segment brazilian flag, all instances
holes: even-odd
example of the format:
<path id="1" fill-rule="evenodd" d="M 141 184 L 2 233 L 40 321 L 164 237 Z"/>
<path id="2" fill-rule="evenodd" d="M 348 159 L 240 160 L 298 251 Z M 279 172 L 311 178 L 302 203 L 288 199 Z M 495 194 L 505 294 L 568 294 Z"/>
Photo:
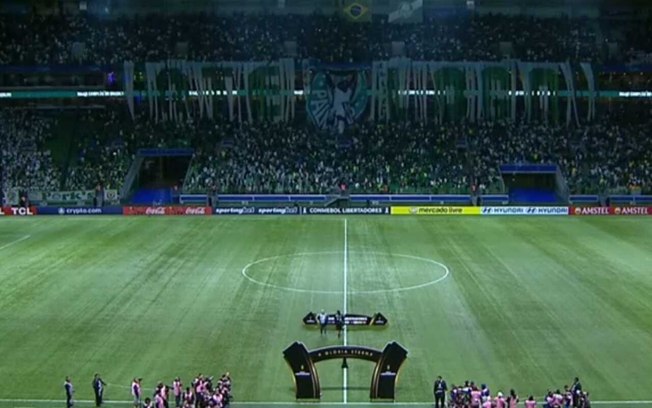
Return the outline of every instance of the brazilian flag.
<path id="1" fill-rule="evenodd" d="M 343 18 L 349 21 L 354 22 L 371 22 L 372 16 L 371 6 L 372 0 L 341 0 L 341 11 Z"/>

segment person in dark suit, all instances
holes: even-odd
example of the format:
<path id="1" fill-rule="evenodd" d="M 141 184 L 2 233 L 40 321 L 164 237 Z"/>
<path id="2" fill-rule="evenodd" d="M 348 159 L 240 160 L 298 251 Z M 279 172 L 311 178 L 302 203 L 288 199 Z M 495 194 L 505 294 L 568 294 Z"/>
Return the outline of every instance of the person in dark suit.
<path id="1" fill-rule="evenodd" d="M 343 330 L 344 322 L 344 318 L 340 310 L 337 310 L 337 311 L 335 315 L 335 324 L 338 335 L 338 338 L 340 338 Z"/>
<path id="2" fill-rule="evenodd" d="M 29 207 L 29 202 L 28 193 L 25 191 L 21 191 L 19 194 L 19 207 L 21 208 L 25 208 Z"/>
<path id="3" fill-rule="evenodd" d="M 102 405 L 103 399 L 103 394 L 104 388 L 106 384 L 101 378 L 99 373 L 96 373 L 92 382 L 93 391 L 94 391 L 96 407 L 100 407 Z"/>
<path id="4" fill-rule="evenodd" d="M 435 408 L 445 408 L 445 398 L 447 390 L 447 385 L 445 381 L 441 376 L 438 376 L 434 383 L 433 389 L 435 401 Z"/>
<path id="5" fill-rule="evenodd" d="M 573 396 L 573 406 L 576 407 L 579 405 L 580 398 L 582 395 L 582 386 L 578 377 L 575 377 L 575 378 L 570 389 L 571 392 Z"/>
<path id="6" fill-rule="evenodd" d="M 66 395 L 66 407 L 68 408 L 72 408 L 74 404 L 73 400 L 74 388 L 72 383 L 70 377 L 66 376 L 64 384 L 64 388 Z"/>

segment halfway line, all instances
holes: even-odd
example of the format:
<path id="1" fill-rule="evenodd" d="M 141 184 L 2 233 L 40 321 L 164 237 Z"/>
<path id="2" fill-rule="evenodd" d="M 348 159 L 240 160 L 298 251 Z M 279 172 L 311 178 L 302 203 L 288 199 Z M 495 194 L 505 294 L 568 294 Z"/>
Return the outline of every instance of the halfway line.
<path id="1" fill-rule="evenodd" d="M 344 240 L 343 263 L 343 316 L 346 316 L 348 307 L 347 308 L 348 300 L 348 251 L 348 223 L 346 217 L 344 220 Z M 343 403 L 347 405 L 348 399 L 348 369 L 343 367 Z M 348 346 L 348 340 L 347 327 L 344 323 L 343 328 L 343 345 Z"/>

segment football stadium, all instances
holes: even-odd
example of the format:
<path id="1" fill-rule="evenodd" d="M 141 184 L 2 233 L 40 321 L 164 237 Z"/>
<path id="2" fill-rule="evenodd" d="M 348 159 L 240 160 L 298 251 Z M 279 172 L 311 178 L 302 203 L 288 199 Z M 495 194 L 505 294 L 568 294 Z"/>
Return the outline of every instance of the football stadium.
<path id="1" fill-rule="evenodd" d="M 3 0 L 0 11 L 0 408 L 296 408 L 300 407 L 529 408 L 652 407 L 652 3 L 629 0 Z"/>

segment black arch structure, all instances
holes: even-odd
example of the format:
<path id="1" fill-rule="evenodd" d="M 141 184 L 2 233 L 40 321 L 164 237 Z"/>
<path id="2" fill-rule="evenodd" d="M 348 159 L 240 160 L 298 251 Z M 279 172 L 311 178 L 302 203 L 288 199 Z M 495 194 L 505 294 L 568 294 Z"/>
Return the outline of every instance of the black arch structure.
<path id="1" fill-rule="evenodd" d="M 284 357 L 293 372 L 297 399 L 320 399 L 321 391 L 318 373 L 315 364 L 326 360 L 351 358 L 365 360 L 375 363 L 370 386 L 370 399 L 395 399 L 395 388 L 398 375 L 401 366 L 407 357 L 408 351 L 397 342 L 388 343 L 383 350 L 376 349 L 360 346 L 330 346 L 309 351 L 303 343 L 295 342 L 284 350 Z"/>

